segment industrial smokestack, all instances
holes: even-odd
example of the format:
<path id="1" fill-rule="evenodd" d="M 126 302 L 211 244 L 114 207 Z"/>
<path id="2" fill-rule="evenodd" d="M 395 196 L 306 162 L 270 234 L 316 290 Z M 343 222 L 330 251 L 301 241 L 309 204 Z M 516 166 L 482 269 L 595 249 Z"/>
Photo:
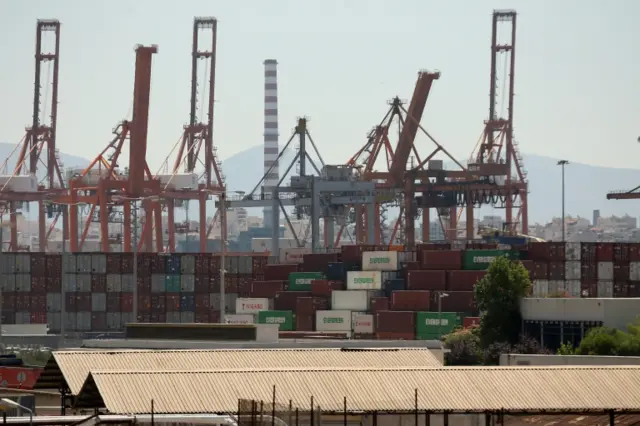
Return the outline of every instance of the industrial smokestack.
<path id="1" fill-rule="evenodd" d="M 276 186 L 279 180 L 279 167 L 277 158 L 279 153 L 278 134 L 277 72 L 277 61 L 273 59 L 268 59 L 264 61 L 265 72 L 264 121 L 264 172 L 266 176 L 263 182 L 263 189 L 265 194 L 270 194 L 273 187 Z M 264 227 L 271 228 L 272 220 L 272 206 L 264 207 L 263 214 Z"/>

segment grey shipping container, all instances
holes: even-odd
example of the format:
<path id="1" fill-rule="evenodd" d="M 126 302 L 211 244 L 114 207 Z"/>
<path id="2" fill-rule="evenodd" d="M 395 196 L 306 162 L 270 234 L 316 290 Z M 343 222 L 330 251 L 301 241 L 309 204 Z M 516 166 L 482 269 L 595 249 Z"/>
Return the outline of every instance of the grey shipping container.
<path id="1" fill-rule="evenodd" d="M 122 292 L 133 292 L 134 290 L 134 278 L 132 274 L 126 274 L 121 276 L 122 290 Z"/>
<path id="2" fill-rule="evenodd" d="M 109 292 L 121 292 L 122 290 L 122 276 L 117 274 L 108 274 L 107 277 L 107 284 L 106 291 Z"/>
<path id="3" fill-rule="evenodd" d="M 47 312 L 60 312 L 61 310 L 61 299 L 62 301 L 61 293 L 47 293 Z"/>
<path id="4" fill-rule="evenodd" d="M 92 293 L 92 311 L 97 312 L 104 312 L 106 309 L 106 293 Z"/>
<path id="5" fill-rule="evenodd" d="M 107 312 L 106 318 L 107 324 L 107 328 L 110 329 L 114 330 L 118 330 L 122 329 L 122 316 L 120 312 Z"/>
<path id="6" fill-rule="evenodd" d="M 162 275 L 158 274 L 154 274 L 152 275 L 151 286 L 151 292 L 158 293 L 166 292 L 165 291 L 165 276 L 163 273 Z"/>
<path id="7" fill-rule="evenodd" d="M 91 259 L 92 255 L 88 254 L 80 254 L 76 255 L 76 272 L 81 273 L 90 273 L 92 268 L 91 267 Z"/>
<path id="8" fill-rule="evenodd" d="M 76 331 L 78 330 L 77 323 L 77 314 L 74 312 L 68 312 L 64 314 L 65 328 L 65 332 L 72 331 Z"/>
<path id="9" fill-rule="evenodd" d="M 16 291 L 19 292 L 30 292 L 31 290 L 31 275 L 29 274 L 17 274 L 15 275 L 15 279 Z"/>
<path id="10" fill-rule="evenodd" d="M 11 274 L 11 275 L 6 274 L 8 275 L 4 275 L 0 276 L 0 287 L 2 290 L 2 292 L 15 292 L 16 290 L 16 282 L 15 275 Z"/>
<path id="11" fill-rule="evenodd" d="M 195 284 L 195 279 L 194 275 L 181 275 L 181 291 L 184 292 L 194 292 Z"/>
<path id="12" fill-rule="evenodd" d="M 76 275 L 76 280 L 77 290 L 75 291 L 82 292 L 91 292 L 92 287 L 91 284 L 91 274 L 81 273 L 80 273 Z"/>
<path id="13" fill-rule="evenodd" d="M 181 323 L 193 323 L 195 319 L 195 313 L 193 312 L 181 312 Z"/>
<path id="14" fill-rule="evenodd" d="M 219 293 L 210 293 L 209 299 L 210 301 L 210 308 L 213 310 L 219 310 L 220 308 L 220 302 L 221 298 Z"/>
<path id="15" fill-rule="evenodd" d="M 82 331 L 90 331 L 91 327 L 91 312 L 83 311 L 85 312 L 77 312 L 77 330 Z"/>
<path id="16" fill-rule="evenodd" d="M 30 312 L 21 311 L 15 313 L 15 323 L 18 324 L 30 324 L 30 319 L 31 317 Z"/>
<path id="17" fill-rule="evenodd" d="M 74 273 L 77 271 L 76 262 L 76 258 L 75 254 L 65 253 L 62 258 L 63 266 L 63 273 Z"/>
<path id="18" fill-rule="evenodd" d="M 181 258 L 181 270 L 182 274 L 194 274 L 195 272 L 195 256 L 193 255 L 183 255 Z"/>
<path id="19" fill-rule="evenodd" d="M 167 312 L 166 315 L 166 323 L 180 323 L 181 319 L 181 313 L 179 312 Z"/>
<path id="20" fill-rule="evenodd" d="M 225 311 L 228 313 L 235 313 L 236 307 L 236 301 L 238 297 L 238 294 L 234 293 L 225 293 Z"/>
<path id="21" fill-rule="evenodd" d="M 57 312 L 48 312 L 47 315 L 47 322 L 49 326 L 50 331 L 57 332 L 61 331 L 61 313 Z"/>
<path id="22" fill-rule="evenodd" d="M 11 274 L 15 273 L 16 269 L 15 260 L 15 254 L 9 253 L 3 253 L 0 257 L 0 274 Z"/>
<path id="23" fill-rule="evenodd" d="M 91 255 L 91 272 L 98 274 L 105 274 L 106 272 L 106 255 L 104 254 L 95 254 Z"/>
<path id="24" fill-rule="evenodd" d="M 64 274 L 62 280 L 63 286 L 63 290 L 66 292 L 76 292 L 77 290 L 76 274 Z"/>
<path id="25" fill-rule="evenodd" d="M 122 321 L 121 319 L 122 327 L 123 328 L 127 325 L 125 324 L 132 323 L 133 321 L 133 313 L 127 312 L 126 313 L 122 313 L 121 315 Z"/>
<path id="26" fill-rule="evenodd" d="M 15 254 L 15 271 L 18 273 L 31 273 L 31 259 L 29 254 Z"/>
<path id="27" fill-rule="evenodd" d="M 238 272 L 241 274 L 251 274 L 252 272 L 252 257 L 246 256 L 242 256 L 238 257 Z"/>

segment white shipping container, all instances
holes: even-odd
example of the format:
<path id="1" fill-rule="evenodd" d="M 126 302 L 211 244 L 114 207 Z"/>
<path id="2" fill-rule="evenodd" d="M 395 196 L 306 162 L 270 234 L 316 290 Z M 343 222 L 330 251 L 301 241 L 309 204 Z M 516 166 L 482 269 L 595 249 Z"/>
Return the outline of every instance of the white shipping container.
<path id="1" fill-rule="evenodd" d="M 362 266 L 362 271 L 398 271 L 398 251 L 363 251 Z"/>
<path id="2" fill-rule="evenodd" d="M 597 262 L 597 272 L 598 280 L 607 280 L 605 281 L 613 280 L 614 274 L 614 267 L 613 262 Z"/>
<path id="3" fill-rule="evenodd" d="M 573 298 L 577 298 L 581 297 L 581 281 L 579 280 L 567 280 L 565 283 L 566 290 L 568 294 L 568 296 Z"/>
<path id="4" fill-rule="evenodd" d="M 549 284 L 548 280 L 534 280 L 533 283 L 532 294 L 533 292 L 533 297 L 546 297 L 548 294 L 549 288 Z"/>
<path id="5" fill-rule="evenodd" d="M 581 261 L 565 261 L 565 280 L 581 280 Z"/>
<path id="6" fill-rule="evenodd" d="M 255 324 L 255 316 L 250 314 L 226 314 L 225 317 L 225 323 L 230 324 Z"/>
<path id="7" fill-rule="evenodd" d="M 332 309 L 337 310 L 360 311 L 368 311 L 370 299 L 368 290 L 350 290 L 342 291 L 334 290 L 331 295 L 332 301 Z"/>
<path id="8" fill-rule="evenodd" d="M 352 329 L 352 322 L 351 311 L 345 310 L 331 310 L 329 311 L 316 311 L 316 331 L 341 331 L 350 332 Z"/>
<path id="9" fill-rule="evenodd" d="M 581 260 L 581 242 L 566 242 L 565 245 L 565 259 L 568 261 L 577 261 Z"/>
<path id="10" fill-rule="evenodd" d="M 564 297 L 565 289 L 565 283 L 564 281 L 554 280 L 549 280 L 548 292 L 548 296 L 555 297 Z"/>
<path id="11" fill-rule="evenodd" d="M 290 248 L 280 248 L 279 258 L 280 264 L 301 264 L 303 260 L 303 256 L 306 254 L 312 254 L 312 248 L 297 248 L 299 247 Z"/>
<path id="12" fill-rule="evenodd" d="M 382 289 L 382 271 L 347 271 L 347 282 L 346 286 L 347 290 L 378 290 Z"/>
<path id="13" fill-rule="evenodd" d="M 613 281 L 607 280 L 599 280 L 597 283 L 597 297 L 600 298 L 612 298 L 613 296 Z M 595 296 L 590 296 L 593 297 Z"/>
<path id="14" fill-rule="evenodd" d="M 240 314 L 256 314 L 260 311 L 269 310 L 270 302 L 268 298 L 237 298 L 235 302 L 235 313 Z"/>
<path id="15" fill-rule="evenodd" d="M 374 316 L 370 314 L 359 314 L 354 317 L 352 322 L 353 328 L 354 333 L 363 334 L 374 334 Z"/>
<path id="16" fill-rule="evenodd" d="M 630 262 L 630 277 L 629 277 L 631 281 L 640 281 L 640 262 Z"/>

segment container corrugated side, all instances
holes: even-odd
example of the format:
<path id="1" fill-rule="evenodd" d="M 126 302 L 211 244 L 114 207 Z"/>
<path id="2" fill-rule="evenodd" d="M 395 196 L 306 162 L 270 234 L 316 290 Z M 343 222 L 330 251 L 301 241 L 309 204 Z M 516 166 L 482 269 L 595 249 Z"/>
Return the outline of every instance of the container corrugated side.
<path id="1" fill-rule="evenodd" d="M 346 286 L 347 290 L 378 290 L 382 289 L 382 273 L 379 271 L 347 271 L 347 284 Z"/>
<path id="2" fill-rule="evenodd" d="M 398 271 L 398 251 L 364 251 L 362 258 L 362 271 Z"/>
<path id="3" fill-rule="evenodd" d="M 270 300 L 266 298 L 237 298 L 235 302 L 235 313 L 240 314 L 256 314 L 261 311 L 268 310 L 270 309 Z"/>
<path id="4" fill-rule="evenodd" d="M 455 328 L 461 326 L 462 322 L 462 315 L 458 313 L 444 312 L 418 312 L 416 316 L 416 338 L 419 340 L 427 340 L 438 339 L 443 335 L 451 333 Z"/>
<path id="5" fill-rule="evenodd" d="M 334 290 L 331 295 L 332 301 L 331 305 L 333 310 L 363 311 L 369 311 L 370 294 L 367 290 L 354 290 L 340 291 Z"/>
<path id="6" fill-rule="evenodd" d="M 359 334 L 372 334 L 375 332 L 374 321 L 374 315 L 370 314 L 357 314 L 352 319 L 352 324 L 354 333 Z"/>
<path id="7" fill-rule="evenodd" d="M 289 285 L 288 290 L 293 291 L 311 291 L 311 281 L 316 280 L 323 279 L 324 275 L 320 272 L 294 272 L 289 274 Z"/>
<path id="8" fill-rule="evenodd" d="M 258 312 L 257 317 L 257 323 L 262 324 L 279 324 L 279 331 L 292 331 L 294 328 L 294 316 L 292 311 L 283 311 L 266 310 Z"/>
<path id="9" fill-rule="evenodd" d="M 341 331 L 350 332 L 352 329 L 352 322 L 351 311 L 345 310 L 331 310 L 329 311 L 316 311 L 316 331 Z"/>
<path id="10" fill-rule="evenodd" d="M 487 269 L 490 264 L 498 257 L 504 256 L 512 260 L 517 259 L 516 252 L 505 250 L 465 250 L 463 253 L 463 269 L 468 270 L 482 270 Z"/>

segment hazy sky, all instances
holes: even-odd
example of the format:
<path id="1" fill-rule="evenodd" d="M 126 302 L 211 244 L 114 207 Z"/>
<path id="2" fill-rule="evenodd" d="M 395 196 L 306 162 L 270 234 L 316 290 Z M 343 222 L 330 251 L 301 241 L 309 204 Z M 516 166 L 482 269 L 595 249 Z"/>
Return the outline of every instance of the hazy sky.
<path id="1" fill-rule="evenodd" d="M 18 142 L 31 118 L 36 18 L 56 18 L 62 22 L 61 44 L 58 148 L 64 152 L 92 158 L 110 141 L 112 127 L 129 113 L 132 95 L 135 44 L 158 44 L 159 52 L 154 58 L 148 159 L 152 169 L 160 165 L 178 139 L 189 112 L 191 31 L 193 16 L 215 16 L 219 19 L 215 139 L 222 158 L 261 143 L 263 128 L 263 59 L 274 58 L 279 61 L 280 116 L 281 140 L 288 138 L 296 116 L 309 115 L 311 132 L 327 162 L 344 162 L 363 144 L 365 134 L 387 111 L 386 101 L 397 94 L 406 99 L 410 98 L 418 69 L 439 69 L 443 74 L 433 87 L 423 121 L 426 128 L 462 161 L 469 155 L 480 135 L 488 110 L 491 12 L 496 8 L 512 8 L 518 11 L 515 129 L 522 151 L 599 165 L 637 167 L 640 145 L 635 141 L 640 134 L 640 34 L 637 23 L 640 12 L 638 0 L 599 1 L 595 0 L 493 0 L 440 1 L 420 0 L 289 0 L 138 0 L 134 1 L 40 0 L 0 0 L 0 141 Z M 422 151 L 430 151 L 424 138 Z"/>

